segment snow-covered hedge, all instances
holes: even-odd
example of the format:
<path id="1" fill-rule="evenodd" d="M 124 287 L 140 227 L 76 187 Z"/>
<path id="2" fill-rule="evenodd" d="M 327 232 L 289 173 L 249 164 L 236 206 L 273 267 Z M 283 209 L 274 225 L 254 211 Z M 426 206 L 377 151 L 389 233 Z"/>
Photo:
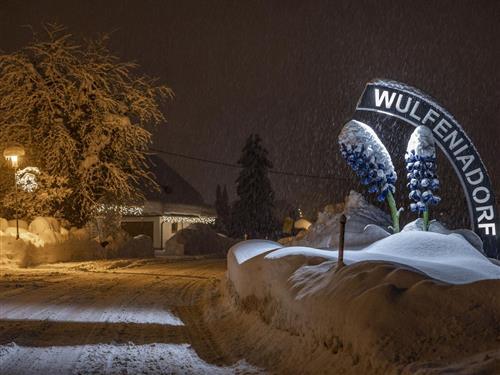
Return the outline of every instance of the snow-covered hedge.
<path id="1" fill-rule="evenodd" d="M 232 247 L 228 254 L 228 292 L 226 296 L 230 302 L 214 319 L 221 319 L 235 308 L 245 334 L 241 339 L 251 346 L 267 343 L 261 350 L 272 347 L 267 355 L 275 359 L 273 365 L 279 363 L 278 372 L 309 373 L 321 373 L 326 368 L 335 373 L 364 373 L 377 374 L 398 373 L 410 363 L 428 360 L 454 359 L 489 350 L 498 343 L 498 332 L 494 322 L 500 321 L 500 301 L 497 296 L 500 285 L 500 267 L 493 264 L 460 235 L 455 233 L 447 234 L 417 230 L 408 227 L 403 232 L 389 236 L 361 250 L 346 251 L 344 261 L 348 266 L 336 270 L 336 252 L 300 246 L 284 247 L 275 242 L 255 240 L 242 242 Z"/>

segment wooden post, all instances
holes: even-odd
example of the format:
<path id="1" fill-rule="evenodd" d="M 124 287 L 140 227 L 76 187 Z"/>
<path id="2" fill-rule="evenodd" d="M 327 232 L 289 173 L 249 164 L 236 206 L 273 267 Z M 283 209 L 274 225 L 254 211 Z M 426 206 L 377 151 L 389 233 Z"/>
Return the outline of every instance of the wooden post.
<path id="1" fill-rule="evenodd" d="M 337 268 L 341 268 L 341 267 L 345 266 L 344 261 L 344 247 L 345 227 L 347 219 L 344 213 L 340 217 L 339 221 L 340 225 L 339 232 L 339 242 L 338 257 Z"/>

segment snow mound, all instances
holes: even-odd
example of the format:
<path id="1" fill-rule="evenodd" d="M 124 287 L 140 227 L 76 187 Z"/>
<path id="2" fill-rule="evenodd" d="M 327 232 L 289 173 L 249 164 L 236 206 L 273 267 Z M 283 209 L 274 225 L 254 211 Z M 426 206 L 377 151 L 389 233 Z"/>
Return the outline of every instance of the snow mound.
<path id="1" fill-rule="evenodd" d="M 0 216 L 0 231 L 5 231 L 9 226 L 8 222 L 5 218 L 1 218 Z"/>
<path id="2" fill-rule="evenodd" d="M 190 225 L 186 228 L 179 231 L 165 243 L 165 252 L 169 255 L 192 255 L 215 254 L 226 254 L 229 248 L 236 242 L 234 239 L 223 236 L 217 233 L 210 225 L 206 224 L 197 223 Z"/>
<path id="3" fill-rule="evenodd" d="M 483 254 L 484 254 L 483 245 L 481 238 L 477 234 L 471 230 L 467 229 L 460 229 L 450 230 L 448 229 L 438 221 L 432 220 L 429 224 L 428 231 L 443 234 L 450 234 L 454 233 L 460 235 L 469 242 L 472 246 Z M 413 231 L 423 231 L 423 219 L 419 218 L 414 221 L 407 224 L 402 230 L 402 232 Z"/>
<path id="4" fill-rule="evenodd" d="M 246 241 L 233 246 L 228 255 L 228 272 L 227 307 L 219 303 L 220 314 L 213 319 L 229 319 L 233 310 L 239 326 L 244 326 L 245 335 L 238 338 L 238 344 L 260 348 L 253 352 L 249 349 L 247 358 L 277 366 L 277 373 L 322 373 L 326 367 L 333 373 L 374 374 L 425 372 L 439 361 L 439 368 L 446 368 L 457 361 L 496 349 L 494 355 L 499 356 L 498 341 L 500 334 L 500 300 L 497 295 L 500 285 L 500 268 L 492 263 L 458 233 L 444 234 L 419 231 L 406 231 L 386 237 L 361 250 L 346 250 L 344 260 L 347 266 L 337 269 L 336 251 L 297 246 L 283 247 L 268 241 Z M 487 366 L 486 360 L 480 366 Z"/>
<path id="5" fill-rule="evenodd" d="M 391 224 L 390 217 L 382 210 L 368 203 L 362 195 L 352 190 L 344 203 L 344 213 L 347 217 L 347 221 L 345 231 L 345 242 L 346 246 L 351 248 L 365 246 L 389 235 L 389 233 L 374 227 L 366 227 L 371 224 L 386 228 Z M 318 214 L 318 220 L 310 226 L 305 236 L 292 240 L 289 245 L 306 246 L 310 246 L 320 248 L 333 248 L 338 247 L 339 227 L 339 220 L 341 213 L 332 212 L 331 210 L 326 209 Z"/>
<path id="6" fill-rule="evenodd" d="M 250 259 L 257 256 L 265 253 L 271 250 L 277 249 L 283 247 L 278 243 L 273 241 L 253 239 L 254 240 L 249 240 L 240 242 L 230 248 L 229 254 L 236 259 L 237 264 L 241 264 Z"/>
<path id="7" fill-rule="evenodd" d="M 19 240 L 16 240 L 17 229 L 9 225 L 5 230 L 0 230 L 0 265 L 8 265 L 25 267 L 48 263 L 91 260 L 110 258 L 145 258 L 154 256 L 154 252 L 151 238 L 144 236 L 131 237 L 123 231 L 116 233 L 101 244 L 91 237 L 88 228 L 72 228 L 68 230 L 62 226 L 57 219 L 50 217 L 37 217 L 29 225 L 26 223 L 19 227 Z M 0 224 L 4 225 L 6 223 L 1 219 Z"/>
<path id="8" fill-rule="evenodd" d="M 345 250 L 344 261 L 347 265 L 363 261 L 385 261 L 405 265 L 416 271 L 421 272 L 435 279 L 453 284 L 460 284 L 489 279 L 500 279 L 500 267 L 496 266 L 480 253 L 463 237 L 456 233 L 446 234 L 418 231 L 405 231 L 385 238 L 361 250 Z M 325 260 L 337 260 L 337 251 L 328 251 L 305 247 L 286 247 L 273 252 L 266 255 L 266 259 L 276 259 L 287 257 L 321 258 Z"/>

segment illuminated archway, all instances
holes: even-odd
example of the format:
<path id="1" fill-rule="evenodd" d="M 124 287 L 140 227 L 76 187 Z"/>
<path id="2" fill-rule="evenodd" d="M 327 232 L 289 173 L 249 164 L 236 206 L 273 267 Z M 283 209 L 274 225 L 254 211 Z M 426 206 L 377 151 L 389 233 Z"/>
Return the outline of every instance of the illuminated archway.
<path id="1" fill-rule="evenodd" d="M 354 118 L 370 125 L 365 112 L 372 112 L 374 122 L 378 116 L 399 118 L 404 123 L 414 126 L 424 125 L 430 128 L 433 132 L 436 142 L 451 163 L 460 181 L 466 196 L 472 229 L 480 236 L 483 241 L 485 251 L 488 256 L 494 258 L 500 258 L 500 249 L 499 224 L 494 193 L 485 167 L 473 143 L 459 124 L 450 113 L 429 96 L 419 90 L 399 82 L 383 80 L 376 80 L 368 83 L 357 105 Z"/>

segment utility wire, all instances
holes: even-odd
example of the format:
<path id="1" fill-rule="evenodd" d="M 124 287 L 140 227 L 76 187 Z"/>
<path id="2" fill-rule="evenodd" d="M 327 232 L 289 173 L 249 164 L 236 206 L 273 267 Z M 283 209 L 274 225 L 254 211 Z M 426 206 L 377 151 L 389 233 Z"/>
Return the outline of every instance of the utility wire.
<path id="1" fill-rule="evenodd" d="M 156 149 L 154 148 L 150 148 L 151 151 L 158 153 L 177 157 L 200 162 L 223 166 L 233 168 L 241 169 L 241 166 L 237 164 L 233 164 L 204 158 L 196 157 L 189 155 Z M 329 176 L 325 176 L 292 172 L 270 169 L 269 172 L 271 174 L 299 177 L 328 180 L 350 180 L 344 177 Z"/>

